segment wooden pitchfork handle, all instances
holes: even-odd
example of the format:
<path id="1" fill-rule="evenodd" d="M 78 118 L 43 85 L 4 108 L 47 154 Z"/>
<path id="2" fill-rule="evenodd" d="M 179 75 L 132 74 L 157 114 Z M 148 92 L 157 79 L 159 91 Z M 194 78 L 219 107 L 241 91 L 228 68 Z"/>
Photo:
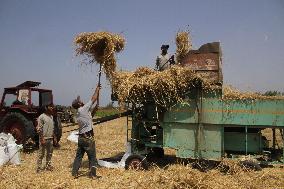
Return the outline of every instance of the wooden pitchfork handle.
<path id="1" fill-rule="evenodd" d="M 101 76 L 102 68 L 102 64 L 100 64 L 99 73 L 99 74 L 98 78 L 99 76 L 98 81 L 98 86 L 102 85 L 101 84 Z M 98 93 L 97 102 L 97 106 L 99 106 L 99 94 L 101 93 Z"/>
<path id="2" fill-rule="evenodd" d="M 99 78 L 98 83 L 98 87 L 101 83 L 101 76 L 102 66 L 100 63 L 99 73 L 99 77 L 98 75 Z M 91 113 L 92 117 L 95 115 L 96 111 L 95 109 L 98 109 L 96 108 L 95 107 Z M 97 105 L 96 105 L 98 108 L 99 104 L 99 94 L 101 93 L 98 93 L 97 100 Z"/>

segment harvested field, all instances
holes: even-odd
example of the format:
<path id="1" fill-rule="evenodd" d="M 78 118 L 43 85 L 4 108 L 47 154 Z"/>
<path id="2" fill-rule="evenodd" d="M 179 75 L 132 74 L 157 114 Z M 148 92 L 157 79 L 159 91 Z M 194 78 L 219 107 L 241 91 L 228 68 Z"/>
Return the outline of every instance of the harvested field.
<path id="1" fill-rule="evenodd" d="M 99 180 L 91 180 L 86 176 L 88 168 L 87 156 L 85 156 L 83 161 L 81 171 L 82 175 L 78 180 L 74 180 L 70 173 L 73 160 L 75 156 L 76 144 L 70 142 L 65 139 L 69 135 L 65 133 L 61 141 L 61 147 L 55 150 L 53 156 L 53 164 L 56 169 L 52 172 L 45 172 L 38 174 L 35 173 L 35 168 L 37 156 L 37 151 L 30 154 L 21 153 L 22 164 L 18 166 L 8 165 L 0 168 L 0 185 L 2 189 L 19 188 L 146 188 L 237 188 L 279 188 L 284 187 L 284 169 L 279 167 L 277 168 L 267 168 L 257 172 L 245 170 L 237 166 L 234 162 L 226 160 L 223 164 L 229 165 L 229 171 L 223 172 L 220 167 L 217 169 L 213 169 L 205 173 L 191 167 L 190 164 L 186 165 L 182 165 L 178 160 L 171 156 L 174 150 L 166 150 L 167 155 L 165 159 L 159 159 L 151 166 L 149 171 L 136 171 L 120 169 L 115 169 L 99 168 L 97 173 L 103 177 Z M 116 120 L 101 124 L 95 127 L 95 134 L 97 145 L 97 154 L 98 158 L 106 158 L 115 156 L 124 152 L 125 148 L 126 132 L 125 128 L 126 122 L 126 118 L 121 118 Z M 78 126 L 64 128 L 64 131 L 73 129 Z"/>

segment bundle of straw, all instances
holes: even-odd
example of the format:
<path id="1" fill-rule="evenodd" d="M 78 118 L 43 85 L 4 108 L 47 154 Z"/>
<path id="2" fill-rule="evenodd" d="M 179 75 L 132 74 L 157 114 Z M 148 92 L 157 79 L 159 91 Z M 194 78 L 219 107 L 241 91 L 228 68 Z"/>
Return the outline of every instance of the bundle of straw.
<path id="1" fill-rule="evenodd" d="M 154 101 L 156 105 L 158 105 L 167 109 L 179 102 L 184 102 L 185 95 L 195 86 L 202 87 L 205 92 L 211 91 L 212 92 L 220 89 L 220 87 L 214 84 L 212 80 L 197 73 L 187 67 L 183 67 L 176 65 L 168 69 L 161 72 L 145 67 L 141 67 L 133 72 L 121 71 L 123 72 L 115 72 L 111 83 L 113 90 L 116 94 L 120 103 L 128 101 L 137 104 L 142 104 L 148 101 Z M 284 96 L 265 96 L 261 94 L 250 92 L 242 92 L 227 86 L 223 86 L 223 100 L 246 100 L 269 99 L 284 99 Z"/>
<path id="2" fill-rule="evenodd" d="M 192 50 L 192 46 L 191 39 L 189 35 L 189 32 L 178 32 L 176 36 L 176 41 L 177 51 L 176 49 L 177 61 L 178 63 L 182 63 L 181 62 L 187 53 L 191 50 Z"/>
<path id="3" fill-rule="evenodd" d="M 108 32 L 85 32 L 79 34 L 75 37 L 74 42 L 76 46 L 76 55 L 86 55 L 89 59 L 89 63 L 91 64 L 96 62 L 102 66 L 108 78 L 112 78 L 111 77 L 116 68 L 116 62 L 115 53 L 117 53 L 123 50 L 125 45 L 125 40 L 121 35 Z"/>
<path id="4" fill-rule="evenodd" d="M 192 87 L 201 82 L 205 88 L 211 84 L 209 81 L 201 77 L 192 70 L 190 68 L 177 66 L 172 66 L 171 68 L 166 70 L 162 72 L 156 71 L 146 67 L 139 67 L 136 71 L 132 72 L 115 72 L 113 76 L 112 87 L 116 93 L 118 97 L 119 102 L 124 102 L 128 100 L 133 103 L 143 103 L 147 101 L 154 101 L 158 105 L 167 108 L 177 102 L 182 102 L 186 93 Z"/>

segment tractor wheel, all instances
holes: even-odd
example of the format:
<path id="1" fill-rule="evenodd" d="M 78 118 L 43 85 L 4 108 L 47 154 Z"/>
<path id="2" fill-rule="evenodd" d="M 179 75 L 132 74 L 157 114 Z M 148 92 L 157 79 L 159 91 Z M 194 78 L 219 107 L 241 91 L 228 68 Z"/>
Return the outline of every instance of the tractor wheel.
<path id="1" fill-rule="evenodd" d="M 139 155 L 130 155 L 126 160 L 125 164 L 125 168 L 126 170 L 130 169 L 137 170 L 148 170 L 148 163 L 146 159 L 146 157 Z"/>
<path id="2" fill-rule="evenodd" d="M 60 116 L 56 116 L 55 118 L 54 116 L 54 131 L 56 139 L 57 142 L 55 143 L 54 141 L 54 146 L 57 147 L 59 147 L 59 142 L 61 138 L 62 134 L 62 126 L 61 121 L 59 117 Z"/>
<path id="3" fill-rule="evenodd" d="M 164 156 L 164 149 L 162 148 L 154 147 L 153 149 L 152 147 L 153 155 L 158 158 L 163 158 Z"/>
<path id="4" fill-rule="evenodd" d="M 32 121 L 30 121 L 27 119 L 20 113 L 14 112 L 10 112 L 12 113 L 8 113 L 3 119 L 0 125 L 0 131 L 6 133 L 11 133 L 16 140 L 16 143 L 19 144 L 23 144 L 25 149 L 25 147 L 26 141 L 29 139 L 33 139 L 35 135 L 35 133 Z"/>

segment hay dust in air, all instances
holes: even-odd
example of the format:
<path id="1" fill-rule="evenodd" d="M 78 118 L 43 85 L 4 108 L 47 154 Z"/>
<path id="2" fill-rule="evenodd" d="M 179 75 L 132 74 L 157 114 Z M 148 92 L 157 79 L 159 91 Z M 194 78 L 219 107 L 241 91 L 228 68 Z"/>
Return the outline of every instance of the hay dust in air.
<path id="1" fill-rule="evenodd" d="M 86 155 L 83 160 L 81 171 L 82 176 L 75 180 L 71 175 L 71 171 L 77 145 L 66 140 L 68 133 L 64 133 L 61 142 L 61 147 L 54 150 L 52 161 L 55 168 L 53 172 L 44 172 L 36 174 L 36 169 L 37 151 L 29 154 L 21 153 L 22 164 L 17 166 L 7 165 L 0 167 L 0 183 L 1 189 L 20 188 L 36 188 L 40 189 L 45 188 L 49 189 L 72 188 L 144 188 L 216 188 L 230 188 L 234 189 L 249 188 L 275 188 L 284 187 L 284 169 L 279 167 L 277 168 L 266 168 L 261 171 L 253 171 L 242 168 L 234 161 L 224 159 L 217 167 L 207 172 L 201 172 L 200 170 L 192 168 L 191 164 L 184 164 L 178 159 L 174 157 L 174 151 L 167 149 L 165 158 L 153 160 L 148 171 L 139 171 L 119 169 L 98 168 L 97 173 L 103 177 L 98 180 L 92 180 L 87 177 L 88 163 Z M 97 147 L 97 158 L 108 158 L 123 154 L 125 150 L 126 134 L 126 118 L 122 118 L 95 126 L 95 135 Z M 77 126 L 63 128 L 63 132 L 79 127 Z"/>
<path id="2" fill-rule="evenodd" d="M 176 47 L 177 45 L 176 53 L 177 57 L 176 58 L 178 63 L 180 63 L 182 60 L 187 54 L 191 49 L 192 51 L 192 44 L 191 39 L 189 33 L 190 32 L 181 31 L 176 34 Z"/>

